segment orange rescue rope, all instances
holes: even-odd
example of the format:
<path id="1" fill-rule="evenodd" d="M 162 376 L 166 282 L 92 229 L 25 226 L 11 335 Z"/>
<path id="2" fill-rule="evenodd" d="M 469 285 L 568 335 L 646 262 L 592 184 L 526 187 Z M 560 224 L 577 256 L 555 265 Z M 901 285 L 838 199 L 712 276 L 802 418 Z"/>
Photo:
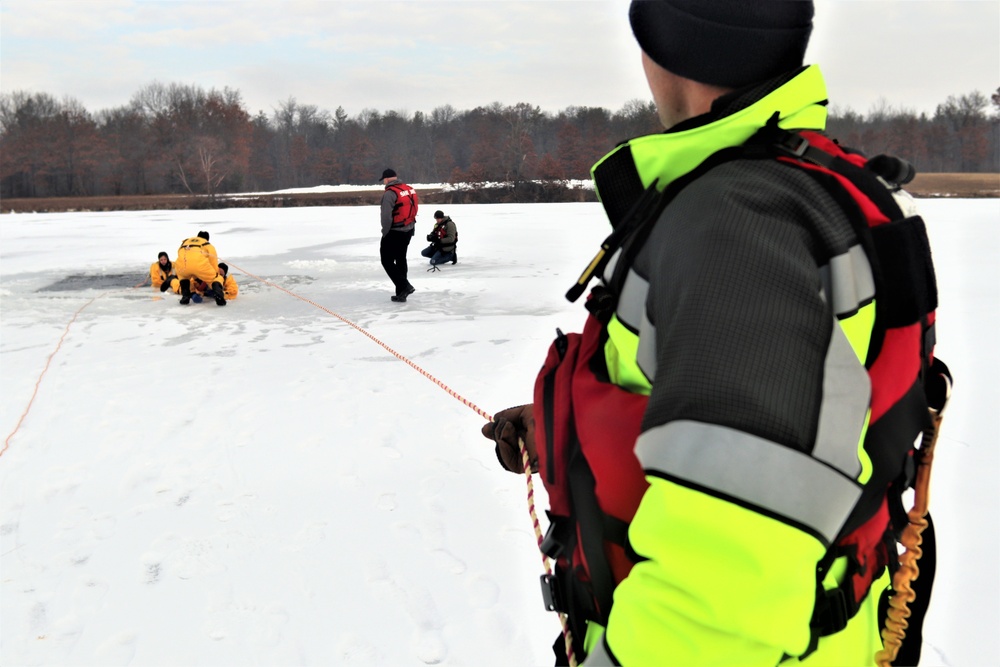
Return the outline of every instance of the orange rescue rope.
<path id="1" fill-rule="evenodd" d="M 421 374 L 488 421 L 493 422 L 493 416 L 459 394 L 406 357 L 383 342 L 356 323 L 325 307 L 288 289 L 254 274 L 230 262 L 229 266 L 238 270 L 246 275 L 311 305 L 336 318 L 358 331 Z M 526 480 L 528 509 L 539 548 L 543 540 L 534 500 L 534 489 L 529 455 L 523 441 L 518 441 Z M 559 616 L 563 631 L 568 660 L 571 667 L 576 667 L 577 663 L 572 646 L 572 637 L 566 616 L 560 612 Z M 543 552 L 542 557 L 543 565 L 548 575 L 553 574 L 549 559 Z"/>
<path id="2" fill-rule="evenodd" d="M 246 275 L 315 307 L 347 324 L 373 341 L 394 356 L 405 363 L 425 377 L 433 382 L 446 392 L 489 421 L 493 421 L 491 415 L 463 397 L 406 357 L 386 344 L 357 324 L 333 311 L 313 301 L 272 282 L 251 273 L 233 263 L 229 263 L 230 267 L 238 270 Z"/>
<path id="3" fill-rule="evenodd" d="M 903 643 L 911 612 L 908 605 L 916 599 L 916 595 L 910 584 L 920 576 L 918 562 L 922 555 L 922 534 L 928 525 L 926 517 L 929 509 L 929 485 L 935 447 L 940 430 L 944 407 L 950 390 L 950 377 L 941 376 L 946 384 L 944 400 L 939 409 L 930 408 L 931 424 L 923 431 L 914 487 L 914 498 L 913 505 L 907 514 L 909 524 L 903 529 L 900 539 L 905 551 L 899 556 L 899 568 L 892 577 L 892 590 L 885 625 L 881 632 L 884 647 L 874 655 L 878 667 L 890 667 Z"/>
<path id="4" fill-rule="evenodd" d="M 67 324 L 55 348 L 49 356 L 46 361 L 42 371 L 36 381 L 33 391 L 26 407 L 13 430 L 7 437 L 0 452 L 0 457 L 7 451 L 11 440 L 18 431 L 28 414 L 38 393 L 39 387 L 50 366 L 52 360 L 59 350 L 69 332 L 71 326 L 76 320 L 80 313 L 90 305 L 103 294 L 89 300 L 78 309 Z"/>
<path id="5" fill-rule="evenodd" d="M 18 431 L 28 414 L 38 393 L 39 387 L 50 366 L 52 360 L 59 350 L 69 332 L 70 328 L 82 311 L 97 300 L 111 292 L 105 292 L 92 298 L 75 311 L 70 320 L 67 324 L 55 348 L 48 358 L 34 386 L 33 391 L 26 407 L 12 431 L 6 438 L 0 452 L 0 457 L 8 450 L 11 440 Z M 129 289 L 135 289 L 144 286 L 147 282 L 146 278 L 142 282 Z"/>

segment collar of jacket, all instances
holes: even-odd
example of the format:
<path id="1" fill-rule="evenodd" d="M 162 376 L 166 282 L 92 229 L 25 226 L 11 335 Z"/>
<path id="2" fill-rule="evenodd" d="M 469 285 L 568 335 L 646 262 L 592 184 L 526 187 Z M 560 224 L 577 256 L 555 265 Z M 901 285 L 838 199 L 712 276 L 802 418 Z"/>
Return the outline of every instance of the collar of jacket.
<path id="1" fill-rule="evenodd" d="M 826 86 L 818 66 L 812 65 L 800 70 L 783 83 L 772 88 L 764 87 L 756 99 L 745 91 L 739 91 L 748 98 L 745 104 L 739 104 L 739 97 L 727 99 L 727 105 L 713 105 L 713 112 L 681 124 L 673 131 L 638 137 L 622 143 L 596 163 L 591 170 L 596 193 L 613 225 L 617 224 L 631 206 L 655 181 L 657 190 L 663 191 L 668 185 L 696 168 L 706 159 L 722 149 L 742 145 L 777 112 L 779 116 L 778 125 L 785 129 L 809 129 L 823 131 L 826 125 Z M 715 118 L 716 106 L 724 106 L 724 115 Z"/>

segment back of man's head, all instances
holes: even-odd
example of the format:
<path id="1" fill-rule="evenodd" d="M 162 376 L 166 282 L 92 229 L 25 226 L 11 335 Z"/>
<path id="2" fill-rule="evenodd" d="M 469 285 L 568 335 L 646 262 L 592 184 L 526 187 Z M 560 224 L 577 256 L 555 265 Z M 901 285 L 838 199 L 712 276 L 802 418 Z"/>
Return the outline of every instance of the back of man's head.
<path id="1" fill-rule="evenodd" d="M 702 83 L 725 88 L 737 88 L 762 81 L 802 66 L 811 31 L 814 9 L 812 0 L 632 0 L 629 12 L 631 27 L 642 50 L 657 64 L 676 75 Z"/>

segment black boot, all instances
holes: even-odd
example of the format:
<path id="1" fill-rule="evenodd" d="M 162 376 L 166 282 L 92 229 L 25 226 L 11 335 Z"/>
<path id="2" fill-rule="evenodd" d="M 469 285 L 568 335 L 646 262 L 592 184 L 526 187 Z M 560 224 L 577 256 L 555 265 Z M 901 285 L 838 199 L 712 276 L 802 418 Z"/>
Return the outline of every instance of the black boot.
<path id="1" fill-rule="evenodd" d="M 224 292 L 222 284 L 219 281 L 213 282 L 212 287 L 215 299 L 218 306 L 226 306 L 226 300 L 224 297 Z"/>
<path id="2" fill-rule="evenodd" d="M 457 264 L 457 248 L 453 253 L 452 252 L 453 256 L 450 262 L 454 265 Z"/>
<path id="3" fill-rule="evenodd" d="M 190 283 L 190 279 L 184 279 L 180 281 L 181 296 L 180 303 L 182 305 L 189 305 L 191 298 Z"/>
<path id="4" fill-rule="evenodd" d="M 408 281 L 405 286 L 401 288 L 397 288 L 396 294 L 390 297 L 390 300 L 394 302 L 406 302 L 408 296 L 414 292 L 415 288 Z"/>

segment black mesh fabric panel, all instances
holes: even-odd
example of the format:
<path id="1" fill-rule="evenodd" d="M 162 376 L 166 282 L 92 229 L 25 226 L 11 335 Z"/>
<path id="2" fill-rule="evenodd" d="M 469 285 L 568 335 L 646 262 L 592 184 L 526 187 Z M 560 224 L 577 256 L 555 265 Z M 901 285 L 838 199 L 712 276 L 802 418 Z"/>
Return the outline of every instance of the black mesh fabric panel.
<path id="1" fill-rule="evenodd" d="M 642 429 L 682 419 L 732 427 L 809 453 L 817 428 L 824 364 L 834 317 L 820 295 L 819 268 L 854 243 L 854 233 L 842 210 L 825 190 L 801 170 L 767 160 L 740 160 L 720 165 L 687 187 L 665 210 L 634 266 L 651 283 L 646 308 L 657 335 L 657 373 Z"/>

